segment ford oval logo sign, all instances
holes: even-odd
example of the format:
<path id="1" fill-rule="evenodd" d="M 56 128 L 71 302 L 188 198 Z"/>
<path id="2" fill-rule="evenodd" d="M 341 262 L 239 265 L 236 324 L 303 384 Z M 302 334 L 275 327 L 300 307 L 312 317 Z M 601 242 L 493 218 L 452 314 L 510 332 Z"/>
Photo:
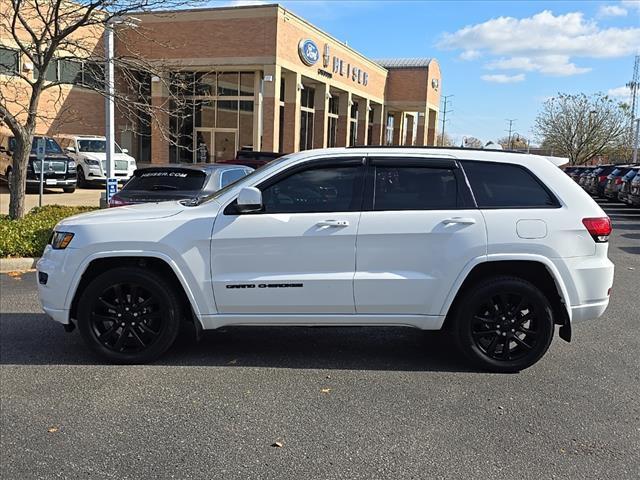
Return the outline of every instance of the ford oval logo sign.
<path id="1" fill-rule="evenodd" d="M 314 65 L 318 61 L 320 57 L 320 53 L 318 48 L 316 44 L 310 39 L 304 39 L 299 42 L 298 49 L 299 55 L 303 63 L 309 66 Z"/>

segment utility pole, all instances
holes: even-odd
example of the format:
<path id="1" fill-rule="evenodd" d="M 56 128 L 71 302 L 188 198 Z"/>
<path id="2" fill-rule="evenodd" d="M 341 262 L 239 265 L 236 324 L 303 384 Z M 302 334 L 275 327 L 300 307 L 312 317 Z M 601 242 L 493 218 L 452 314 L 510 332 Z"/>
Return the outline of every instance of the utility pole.
<path id="1" fill-rule="evenodd" d="M 630 113 L 631 117 L 630 130 L 630 140 L 634 141 L 638 136 L 637 118 L 638 92 L 640 88 L 640 55 L 635 55 L 634 68 L 632 80 L 625 85 L 630 89 L 631 97 L 631 109 Z M 634 123 L 636 124 L 635 135 L 634 134 Z M 637 151 L 634 151 L 634 155 L 637 155 Z M 635 156 L 634 158 L 634 164 L 635 162 Z"/>
<path id="2" fill-rule="evenodd" d="M 637 162 L 638 164 L 638 151 L 640 139 L 640 117 L 635 120 L 635 135 L 633 151 L 633 159 L 632 163 L 636 164 Z"/>
<path id="3" fill-rule="evenodd" d="M 509 122 L 508 135 L 508 150 L 511 150 L 512 148 L 511 141 L 512 129 L 513 123 L 518 119 L 505 119 Z"/>
<path id="4" fill-rule="evenodd" d="M 444 102 L 442 116 L 441 142 L 441 146 L 444 146 L 444 137 L 445 131 L 446 115 L 448 113 L 452 113 L 452 110 L 447 110 L 447 106 L 448 98 L 455 96 L 453 95 L 446 95 L 448 96 L 443 96 Z"/>

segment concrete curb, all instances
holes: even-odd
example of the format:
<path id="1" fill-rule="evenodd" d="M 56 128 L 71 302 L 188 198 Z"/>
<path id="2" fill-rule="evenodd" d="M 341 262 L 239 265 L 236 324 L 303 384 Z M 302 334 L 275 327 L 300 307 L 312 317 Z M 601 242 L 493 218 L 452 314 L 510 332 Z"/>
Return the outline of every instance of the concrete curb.
<path id="1" fill-rule="evenodd" d="M 0 258 L 0 273 L 6 273 L 16 271 L 25 271 L 35 269 L 36 263 L 40 258 Z"/>

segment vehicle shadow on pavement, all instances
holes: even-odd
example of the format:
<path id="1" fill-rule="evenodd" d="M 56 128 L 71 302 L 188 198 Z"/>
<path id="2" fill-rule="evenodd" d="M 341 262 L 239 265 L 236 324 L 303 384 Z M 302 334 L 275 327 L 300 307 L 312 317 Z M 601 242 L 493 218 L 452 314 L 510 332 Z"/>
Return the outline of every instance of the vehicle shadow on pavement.
<path id="1" fill-rule="evenodd" d="M 473 368 L 458 354 L 451 339 L 443 332 L 424 332 L 409 328 L 383 327 L 242 327 L 224 328 L 217 331 L 205 332 L 200 342 L 195 342 L 192 327 L 186 326 L 173 347 L 151 366 L 209 366 L 235 368 L 249 367 L 270 368 L 418 371 L 473 372 Z M 0 317 L 0 365 L 99 365 L 104 363 L 85 346 L 77 330 L 69 334 L 43 314 L 2 313 Z"/>

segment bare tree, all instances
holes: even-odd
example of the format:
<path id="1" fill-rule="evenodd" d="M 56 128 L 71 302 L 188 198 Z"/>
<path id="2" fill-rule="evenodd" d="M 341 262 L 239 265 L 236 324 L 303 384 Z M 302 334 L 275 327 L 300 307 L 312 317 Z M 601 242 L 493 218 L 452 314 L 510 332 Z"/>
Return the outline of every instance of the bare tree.
<path id="1" fill-rule="evenodd" d="M 104 97 L 104 66 L 107 59 L 103 43 L 103 37 L 107 28 L 113 29 L 119 48 L 112 59 L 116 73 L 115 97 L 119 118 L 125 118 L 130 125 L 145 125 L 145 132 L 151 129 L 168 138 L 166 123 L 158 120 L 169 113 L 170 98 L 155 105 L 151 100 L 151 79 L 165 83 L 166 91 L 175 91 L 166 75 L 167 67 L 156 60 L 147 60 L 135 50 L 136 42 L 158 42 L 147 37 L 143 27 L 135 26 L 130 14 L 178 8 L 182 6 L 200 4 L 200 0 L 86 0 L 75 2 L 64 0 L 0 0 L 0 38 L 18 51 L 18 68 L 0 82 L 0 125 L 6 125 L 15 138 L 10 187 L 11 191 L 9 213 L 11 218 L 21 218 L 25 212 L 26 173 L 33 137 L 38 128 L 65 117 L 64 99 L 69 90 L 69 83 L 78 84 Z M 54 72 L 64 67 L 73 80 L 62 78 Z M 44 96 L 52 108 L 40 108 Z M 29 65 L 29 69 L 23 68 L 23 62 Z"/>
<path id="2" fill-rule="evenodd" d="M 447 133 L 441 134 L 443 133 L 437 133 L 436 138 L 442 139 L 441 140 L 441 146 L 448 147 L 450 147 L 455 146 L 453 138 L 448 134 Z"/>
<path id="3" fill-rule="evenodd" d="M 499 144 L 505 149 L 510 150 L 525 150 L 528 148 L 529 140 L 517 134 L 515 134 L 510 137 L 506 136 L 498 139 L 497 142 Z"/>
<path id="4" fill-rule="evenodd" d="M 475 137 L 463 137 L 463 141 L 462 143 L 463 147 L 468 148 L 477 148 L 475 149 L 483 148 L 483 142 L 477 138 Z"/>
<path id="5" fill-rule="evenodd" d="M 628 106 L 616 102 L 607 96 L 600 93 L 590 96 L 583 94 L 561 94 L 546 101 L 543 106 L 535 121 L 535 131 L 544 146 L 568 157 L 572 165 L 578 165 L 583 164 L 593 157 L 601 155 L 607 155 L 617 150 L 628 142 Z"/>

